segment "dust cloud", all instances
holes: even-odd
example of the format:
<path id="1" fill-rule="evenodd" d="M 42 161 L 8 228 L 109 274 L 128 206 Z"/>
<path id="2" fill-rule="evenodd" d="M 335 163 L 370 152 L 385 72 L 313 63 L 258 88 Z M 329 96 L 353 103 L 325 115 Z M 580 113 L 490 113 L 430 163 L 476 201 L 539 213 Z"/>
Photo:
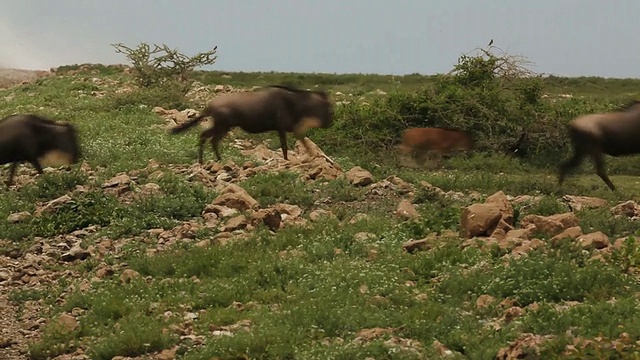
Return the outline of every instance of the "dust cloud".
<path id="1" fill-rule="evenodd" d="M 28 34 L 21 34 L 13 29 L 10 21 L 2 16 L 0 16 L 0 44 L 2 44 L 2 51 L 0 51 L 0 69 L 14 69 L 37 70 L 42 70 L 49 69 L 53 60 L 51 56 L 43 47 L 39 47 L 30 40 Z"/>

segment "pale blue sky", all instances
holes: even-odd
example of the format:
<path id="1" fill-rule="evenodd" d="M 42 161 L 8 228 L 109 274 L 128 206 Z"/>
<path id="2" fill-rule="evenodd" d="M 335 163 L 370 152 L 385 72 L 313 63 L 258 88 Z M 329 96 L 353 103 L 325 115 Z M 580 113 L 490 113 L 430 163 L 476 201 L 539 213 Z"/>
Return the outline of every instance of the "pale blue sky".
<path id="1" fill-rule="evenodd" d="M 406 74 L 414 73 L 431 74 L 450 71 L 460 55 L 487 44 L 492 37 L 495 45 L 512 54 L 522 54 L 535 63 L 535 72 L 569 76 L 640 77 L 640 0 L 532 0 L 528 1 L 504 0 L 176 0 L 3 0 L 0 9 L 0 38 L 3 48 L 0 52 L 0 67 L 44 68 L 84 62 L 127 63 L 125 55 L 117 54 L 109 44 L 119 42 L 134 46 L 141 42 L 164 43 L 190 56 L 218 45 L 218 62 L 211 69 L 234 71 L 271 71 Z"/>

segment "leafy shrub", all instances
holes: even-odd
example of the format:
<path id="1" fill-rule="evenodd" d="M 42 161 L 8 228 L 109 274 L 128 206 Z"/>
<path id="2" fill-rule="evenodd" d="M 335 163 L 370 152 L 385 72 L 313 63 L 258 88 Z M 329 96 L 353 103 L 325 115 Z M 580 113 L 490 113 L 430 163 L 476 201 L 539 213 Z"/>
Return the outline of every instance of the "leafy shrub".
<path id="1" fill-rule="evenodd" d="M 387 96 L 374 98 L 370 103 L 355 100 L 337 105 L 336 120 L 332 129 L 318 131 L 316 136 L 328 149 L 338 149 L 347 146 L 358 146 L 378 152 L 382 149 L 390 149 L 398 144 L 402 131 L 410 127 L 435 127 L 461 129 L 468 132 L 476 138 L 476 151 L 509 154 L 518 146 L 531 163 L 541 164 L 555 163 L 571 151 L 565 129 L 569 120 L 586 113 L 609 111 L 618 106 L 623 99 L 608 100 L 589 98 L 547 99 L 543 95 L 545 79 L 521 66 L 522 59 L 504 54 L 497 55 L 483 49 L 479 55 L 462 55 L 450 73 L 435 75 L 432 80 L 410 92 L 391 92 Z"/>

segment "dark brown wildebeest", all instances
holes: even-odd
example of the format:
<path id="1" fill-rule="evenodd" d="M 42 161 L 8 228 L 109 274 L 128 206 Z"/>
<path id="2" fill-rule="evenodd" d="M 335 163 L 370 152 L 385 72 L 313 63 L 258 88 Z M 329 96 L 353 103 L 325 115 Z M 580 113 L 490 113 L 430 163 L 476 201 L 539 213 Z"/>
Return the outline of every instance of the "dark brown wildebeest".
<path id="1" fill-rule="evenodd" d="M 606 173 L 603 154 L 615 157 L 633 155 L 640 153 L 640 101 L 635 100 L 616 111 L 583 115 L 572 120 L 568 125 L 568 132 L 573 148 L 573 156 L 560 164 L 559 169 L 558 181 L 561 186 L 568 171 L 579 166 L 587 155 L 590 157 L 595 167 L 596 173 L 613 192 L 615 187 Z"/>
<path id="2" fill-rule="evenodd" d="M 306 131 L 311 128 L 327 128 L 332 125 L 333 115 L 333 107 L 326 92 L 297 89 L 293 87 L 281 85 L 272 85 L 255 91 L 235 93 L 219 96 L 214 98 L 208 102 L 202 112 L 196 117 L 171 129 L 170 134 L 181 133 L 194 126 L 203 118 L 213 117 L 212 126 L 201 133 L 199 137 L 198 152 L 198 162 L 203 164 L 203 147 L 208 138 L 219 162 L 221 158 L 219 151 L 219 143 L 232 128 L 239 127 L 250 134 L 263 133 L 269 131 L 278 131 L 283 158 L 288 160 L 286 134 L 291 131 L 297 139 L 301 141 L 309 153 L 312 152 L 305 138 Z"/>
<path id="3" fill-rule="evenodd" d="M 71 164 L 77 163 L 81 156 L 77 132 L 74 126 L 68 123 L 56 122 L 45 117 L 33 114 L 12 114 L 0 120 L 0 164 L 12 163 L 6 185 L 11 187 L 16 169 L 19 163 L 26 161 L 32 164 L 39 174 L 43 173 L 41 162 L 49 162 Z"/>
<path id="4" fill-rule="evenodd" d="M 519 158 L 524 158 L 527 154 L 527 148 L 526 143 L 528 138 L 528 134 L 526 131 L 522 131 L 520 136 L 517 142 L 509 147 L 506 151 L 507 155 Z"/>
<path id="5" fill-rule="evenodd" d="M 461 130 L 441 128 L 409 128 L 402 133 L 402 142 L 399 147 L 400 152 L 404 155 L 411 153 L 412 157 L 417 159 L 423 164 L 428 152 L 435 152 L 441 160 L 442 156 L 451 152 L 459 150 L 469 151 L 473 149 L 475 142 L 472 136 Z"/>

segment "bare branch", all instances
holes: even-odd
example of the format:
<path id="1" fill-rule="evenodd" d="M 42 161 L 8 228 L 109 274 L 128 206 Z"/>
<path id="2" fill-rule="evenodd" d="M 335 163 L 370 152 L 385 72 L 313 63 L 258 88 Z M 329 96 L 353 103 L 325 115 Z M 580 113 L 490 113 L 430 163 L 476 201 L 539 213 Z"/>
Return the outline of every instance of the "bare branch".
<path id="1" fill-rule="evenodd" d="M 138 82 L 142 86 L 147 87 L 170 80 L 177 81 L 181 83 L 187 83 L 189 73 L 198 67 L 215 64 L 217 57 L 217 45 L 210 51 L 196 54 L 192 57 L 182 54 L 176 49 L 172 49 L 165 44 L 159 45 L 153 43 L 153 50 L 147 43 L 141 43 L 134 49 L 119 43 L 117 44 L 110 44 L 115 48 L 117 53 L 125 54 L 132 64 L 134 68 L 134 74 Z"/>

